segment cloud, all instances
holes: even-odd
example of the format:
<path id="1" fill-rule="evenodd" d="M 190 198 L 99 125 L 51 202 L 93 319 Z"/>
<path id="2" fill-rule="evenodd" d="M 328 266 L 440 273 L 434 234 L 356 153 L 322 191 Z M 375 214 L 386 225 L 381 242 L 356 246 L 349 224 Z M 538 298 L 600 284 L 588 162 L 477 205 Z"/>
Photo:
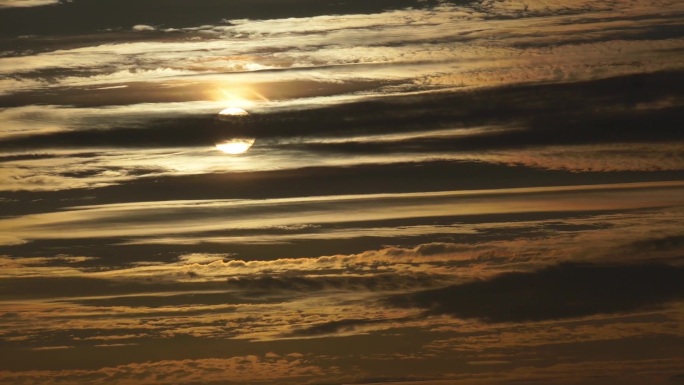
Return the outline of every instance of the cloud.
<path id="1" fill-rule="evenodd" d="M 295 384 L 313 376 L 323 375 L 323 370 L 310 362 L 307 358 L 290 356 L 266 357 L 254 355 L 247 355 L 228 358 L 210 358 L 191 360 L 170 360 L 133 363 L 111 367 L 104 367 L 96 370 L 22 371 L 15 372 L 7 371 L 0 371 L 2 378 L 18 385 L 30 384 L 38 382 L 48 385 L 69 382 L 84 384 L 98 384 L 105 380 L 108 384 L 123 385 L 134 383 L 176 384 L 183 383 L 207 383 L 238 384 L 250 381 L 283 381 L 288 384 Z M 333 374 L 334 370 L 327 373 Z"/>
<path id="2" fill-rule="evenodd" d="M 377 324 L 387 323 L 391 320 L 375 319 L 344 319 L 342 320 L 334 321 L 313 325 L 284 334 L 284 337 L 315 337 L 325 335 L 332 335 L 352 331 L 358 327 Z"/>
<path id="3" fill-rule="evenodd" d="M 294 151 L 312 156 L 327 155 L 429 155 L 467 158 L 478 152 L 510 151 L 539 148 L 525 159 L 525 153 L 520 154 L 522 163 L 533 165 L 535 159 L 554 158 L 544 152 L 544 146 L 557 146 L 561 162 L 570 163 L 592 149 L 606 150 L 606 162 L 618 163 L 650 154 L 643 143 L 659 145 L 665 143 L 676 152 L 680 136 L 675 123 L 681 119 L 680 103 L 670 97 L 678 92 L 674 80 L 684 77 L 681 71 L 561 84 L 480 89 L 465 93 L 446 93 L 346 101 L 303 111 L 286 109 L 260 112 L 258 104 L 254 106 L 257 111 L 239 124 L 227 124 L 213 119 L 222 104 L 218 101 L 202 102 L 139 104 L 102 108 L 68 108 L 56 106 L 26 106 L 2 111 L 9 128 L 0 140 L 0 148 L 26 150 L 70 148 L 151 148 L 187 146 L 209 148 L 225 136 L 228 128 L 235 136 L 248 135 L 257 138 L 257 145 L 271 152 Z M 562 102 L 569 107 L 559 112 L 556 106 Z M 395 128 L 389 136 L 385 128 L 388 124 Z M 598 138 L 594 134 L 600 127 L 604 134 Z M 641 128 L 647 124 L 654 126 L 646 132 Z M 275 108 L 281 101 L 268 101 Z M 590 88 L 592 97 L 585 94 Z M 573 154 L 574 146 L 581 146 Z M 578 168 L 584 165 L 578 159 Z"/>
<path id="4" fill-rule="evenodd" d="M 0 0 L 0 8 L 8 8 L 17 7 L 21 8 L 26 7 L 38 7 L 48 5 L 60 4 L 60 0 Z"/>
<path id="5" fill-rule="evenodd" d="M 666 265 L 601 265 L 564 264 L 532 272 L 520 272 L 503 274 L 487 280 L 389 297 L 386 302 L 391 306 L 424 308 L 428 315 L 446 314 L 461 318 L 476 318 L 488 322 L 525 322 L 578 317 L 602 313 L 617 313 L 657 307 L 667 302 L 684 298 L 684 290 L 680 284 L 684 277 L 684 268 Z"/>
<path id="6" fill-rule="evenodd" d="M 435 328 L 446 334 L 449 331 L 454 332 L 454 336 L 433 340 L 426 349 L 445 353 L 450 351 L 467 352 L 477 355 L 498 350 L 520 349 L 529 351 L 551 349 L 555 346 L 563 345 L 565 346 L 587 344 L 634 339 L 647 335 L 667 336 L 673 339 L 684 338 L 683 332 L 670 327 L 670 322 L 678 322 L 681 312 L 677 302 L 658 311 L 648 310 L 626 314 L 598 314 L 580 319 L 571 319 L 547 320 L 522 324 L 508 324 L 504 323 L 488 324 L 486 328 L 476 321 L 451 321 L 456 323 L 452 325 L 446 324 Z M 515 357 L 515 352 L 501 357 Z"/>
<path id="7" fill-rule="evenodd" d="M 231 259 L 232 254 L 209 254 L 193 253 L 191 254 L 184 254 L 179 257 L 179 262 L 186 264 L 208 264 L 217 261 L 225 261 Z"/>
<path id="8" fill-rule="evenodd" d="M 321 287 L 332 289 L 345 281 L 357 288 L 375 282 L 379 288 L 397 282 L 369 279 L 376 274 L 394 273 L 400 275 L 427 274 L 455 279 L 485 277 L 506 271 L 539 267 L 561 261 L 597 262 L 658 261 L 669 263 L 681 256 L 681 230 L 676 224 L 682 221 L 682 208 L 663 207 L 619 213 L 607 211 L 552 211 L 404 218 L 365 222 L 342 223 L 333 222 L 317 227 L 304 226 L 293 229 L 261 227 L 145 237 L 137 238 L 135 242 L 123 242 L 129 237 L 74 239 L 66 236 L 60 239 L 34 240 L 27 244 L 5 247 L 8 254 L 19 257 L 35 253 L 50 255 L 77 242 L 83 253 L 101 258 L 80 263 L 65 263 L 61 260 L 8 258 L 1 275 L 5 277 L 87 277 L 120 280 L 138 279 L 144 281 L 174 282 L 191 280 L 213 281 L 237 278 L 245 280 L 231 283 L 236 288 L 242 287 L 258 290 L 261 285 L 275 290 L 281 287 L 299 291 Z M 654 199 L 653 189 L 666 189 L 667 184 L 657 184 L 624 196 L 628 200 Z M 589 189 L 573 199 L 585 200 L 584 194 L 604 194 L 615 203 L 616 195 Z M 106 211 L 123 213 L 126 206 L 116 205 Z M 174 210 L 186 205 L 166 204 L 165 210 Z M 318 280 L 318 275 L 331 275 L 328 287 L 325 280 Z M 7 237 L 20 237 L 15 225 Z M 104 271 L 93 271 L 92 266 L 108 266 Z M 179 248 L 189 253 L 178 256 Z M 359 277 L 336 277 L 345 274 Z M 499 196 L 492 202 L 501 202 Z"/>
<path id="9" fill-rule="evenodd" d="M 522 165 L 536 168 L 590 172 L 680 170 L 684 170 L 684 143 L 671 142 L 659 143 L 645 143 L 629 143 L 593 145 L 557 146 L 548 146 L 532 148 L 521 150 L 501 150 L 489 153 L 483 152 L 465 156 L 469 158 L 490 162 L 499 162 L 511 165 Z"/>
<path id="10" fill-rule="evenodd" d="M 682 314 L 682 156 L 683 6 L 680 0 L 599 1 L 595 0 L 395 0 L 323 2 L 319 0 L 77 0 L 56 6 L 3 8 L 0 17 L 0 119 L 0 245 L 0 340 L 4 341 L 0 378 L 10 383 L 235 384 L 254 382 L 291 384 L 388 382 L 447 383 L 563 382 L 640 384 L 678 379 Z M 217 138 L 246 133 L 258 139 L 244 156 L 228 157 L 212 148 Z M 255 118 L 237 125 L 217 125 L 213 115 L 234 102 Z"/>
<path id="11" fill-rule="evenodd" d="M 184 285 L 179 285 L 167 282 L 162 282 L 151 280 L 129 281 L 119 281 L 94 277 L 87 274 L 76 276 L 28 277 L 23 276 L 7 277 L 0 280 L 0 293 L 3 297 L 16 296 L 25 298 L 78 297 L 85 295 L 108 297 L 106 296 L 124 296 L 133 294 L 160 293 L 172 294 L 177 293 L 183 294 L 184 291 L 215 291 L 225 288 L 225 284 L 195 282 Z M 53 274 L 58 274 L 60 270 L 53 270 Z"/>
<path id="12" fill-rule="evenodd" d="M 434 286 L 442 281 L 442 277 L 425 274 L 385 274 L 379 273 L 366 276 L 336 276 L 332 275 L 314 276 L 269 276 L 228 279 L 227 284 L 229 288 L 244 290 L 249 292 L 264 293 L 288 291 L 315 292 L 324 290 L 337 291 L 376 291 L 381 292 L 385 291 L 402 290 L 413 288 Z"/>
<path id="13" fill-rule="evenodd" d="M 139 24 L 132 27 L 132 30 L 140 32 L 141 31 L 152 31 L 156 30 L 156 28 L 152 26 L 143 24 Z"/>
<path id="14" fill-rule="evenodd" d="M 680 249 L 684 248 L 684 235 L 663 235 L 651 238 L 633 240 L 625 245 L 623 249 L 625 251 L 634 253 L 635 252 L 650 255 L 680 250 Z"/>
<path id="15" fill-rule="evenodd" d="M 37 33 L 45 35 L 92 34 L 107 28 L 128 27 L 138 24 L 161 25 L 174 28 L 189 28 L 215 23 L 224 18 L 245 19 L 278 19 L 299 18 L 330 14 L 337 15 L 374 14 L 388 9 L 423 8 L 436 6 L 437 1 L 395 0 L 386 0 L 369 3 L 324 3 L 314 0 L 289 0 L 287 6 L 272 0 L 257 4 L 247 0 L 241 0 L 235 3 L 225 4 L 209 0 L 199 0 L 189 5 L 183 1 L 150 0 L 146 5 L 133 0 L 104 0 L 97 3 L 97 9 L 103 12 L 93 16 L 93 3 L 76 1 L 61 9 L 46 11 L 39 10 L 25 15 L 25 20 L 21 23 L 14 21 L 9 17 L 0 20 L 7 25 L 8 30 L 14 30 L 19 35 Z M 39 23 L 46 14 L 54 15 L 53 23 Z"/>
<path id="16" fill-rule="evenodd" d="M 150 81 L 155 79 L 149 71 L 166 71 L 169 80 L 182 80 L 189 74 L 215 77 L 208 82 L 235 83 L 239 80 L 227 73 L 244 72 L 254 81 L 269 69 L 282 70 L 271 74 L 283 79 L 292 76 L 300 80 L 321 76 L 331 80 L 372 79 L 378 81 L 401 80 L 403 87 L 421 90 L 465 85 L 475 87 L 537 82 L 577 81 L 637 73 L 679 69 L 681 60 L 677 51 L 683 44 L 676 33 L 658 30 L 678 23 L 660 12 L 658 6 L 616 4 L 585 7 L 548 2 L 530 2 L 526 7 L 535 11 L 522 17 L 510 17 L 503 3 L 455 6 L 443 3 L 436 7 L 428 2 L 405 1 L 414 9 L 388 4 L 376 13 L 341 14 L 265 20 L 237 19 L 229 24 L 200 23 L 182 28 L 171 28 L 169 33 L 154 32 L 149 41 L 140 41 L 140 33 L 118 34 L 119 42 L 75 47 L 72 40 L 66 38 L 63 49 L 31 55 L 20 55 L 0 59 L 0 69 L 27 83 L 11 90 L 101 85 Z M 116 19 L 123 20 L 134 17 L 135 21 L 110 27 L 116 29 L 144 28 L 168 25 L 162 18 L 178 18 L 168 11 L 179 4 L 161 6 L 166 10 L 146 17 L 151 21 L 143 24 L 133 11 Z M 64 21 L 88 9 L 80 9 L 81 3 L 73 3 L 61 18 L 53 15 L 55 20 Z M 35 28 L 66 27 L 75 29 L 99 20 L 80 21 L 71 25 L 36 23 Z M 125 6 L 114 6 L 108 2 L 98 4 L 116 14 Z M 563 42 L 565 46 L 559 46 L 559 36 L 570 36 Z M 188 17 L 175 22 L 186 23 L 192 18 Z M 577 14 L 585 15 L 581 22 L 577 22 Z M 202 8 L 196 15 L 207 16 Z M 129 9 L 135 9 L 138 4 L 128 4 Z M 252 9 L 245 4 L 241 12 Z M 664 4 L 672 9 L 679 4 Z M 384 94 L 380 88 L 371 93 Z M 235 6 L 228 13 L 235 15 Z M 618 20 L 607 23 L 611 17 Z"/>
<path id="17" fill-rule="evenodd" d="M 627 383 L 640 384 L 646 381 L 657 381 L 662 382 L 667 381 L 668 377 L 679 371 L 678 358 L 646 359 L 627 359 L 620 360 L 599 359 L 568 363 L 559 363 L 543 368 L 530 366 L 518 368 L 501 376 L 501 384 L 510 384 L 512 380 L 521 378 L 530 383 L 545 383 L 554 382 L 560 379 L 569 379 L 578 380 L 584 384 L 598 385 L 608 383 L 626 384 Z M 494 383 L 490 381 L 482 383 Z"/>
<path id="18" fill-rule="evenodd" d="M 259 227 L 273 227 L 312 224 L 318 225 L 339 223 L 383 221 L 427 217 L 466 216 L 490 214 L 514 214 L 553 211 L 575 211 L 653 208 L 681 204 L 681 182 L 654 182 L 652 183 L 550 187 L 534 188 L 448 191 L 428 193 L 370 194 L 293 198 L 240 200 L 168 201 L 73 207 L 67 210 L 18 217 L 0 220 L 0 236 L 29 240 L 48 239 L 149 237 L 233 230 L 242 231 Z M 283 214 L 281 206 L 288 203 L 289 211 Z M 227 226 L 226 217 L 234 218 Z"/>
<path id="19" fill-rule="evenodd" d="M 68 301 L 72 303 L 92 307 L 124 307 L 132 310 L 140 308 L 144 311 L 155 309 L 166 310 L 175 308 L 202 313 L 212 312 L 211 306 L 217 306 L 219 311 L 228 312 L 231 305 L 283 303 L 292 298 L 281 296 L 275 296 L 271 298 L 265 298 L 254 296 L 243 296 L 239 294 L 227 292 L 185 292 L 157 293 L 147 296 L 136 291 L 135 295 L 125 296 L 104 296 L 100 298 L 81 299 L 75 298 Z M 187 289 L 191 289 L 193 285 L 187 285 Z M 137 289 L 145 289 L 143 286 Z"/>
<path id="20" fill-rule="evenodd" d="M 258 120 L 239 130 L 260 136 L 248 162 L 227 161 L 212 149 L 213 143 L 224 134 L 225 127 L 216 126 L 210 114 L 197 118 L 179 117 L 171 123 L 169 119 L 160 117 L 177 106 L 154 110 L 155 117 L 139 118 L 144 108 L 82 110 L 74 117 L 68 109 L 28 108 L 6 110 L 8 134 L 15 137 L 6 139 L 0 146 L 27 148 L 11 152 L 0 173 L 4 189 L 46 190 L 102 186 L 144 178 L 145 174 L 184 175 L 190 172 L 205 173 L 227 171 L 260 171 L 275 167 L 292 169 L 302 167 L 301 158 L 307 157 L 309 165 L 348 166 L 376 163 L 405 163 L 409 153 L 414 161 L 463 160 L 542 168 L 579 171 L 662 170 L 678 170 L 682 168 L 681 151 L 673 125 L 676 120 L 675 106 L 667 107 L 665 117 L 654 119 L 662 110 L 628 113 L 634 115 L 605 123 L 618 126 L 627 119 L 634 121 L 613 134 L 607 133 L 603 144 L 590 144 L 591 123 L 582 129 L 557 124 L 555 128 L 549 128 L 543 114 L 538 113 L 527 122 L 521 121 L 515 130 L 464 128 L 422 131 L 434 124 L 450 124 L 458 118 L 458 113 L 423 127 L 417 124 L 426 112 L 420 105 L 405 106 L 404 113 L 416 115 L 410 120 L 397 119 L 397 131 L 404 131 L 403 137 L 379 135 L 381 127 L 369 117 L 357 116 L 354 122 L 364 129 L 379 132 L 374 136 L 360 137 L 352 124 L 339 124 L 320 117 L 329 112 L 348 114 L 349 109 L 359 107 L 369 108 L 369 104 L 355 104 L 344 108 L 331 108 L 307 115 L 310 123 L 296 124 L 297 130 L 282 129 L 296 114 L 283 114 Z M 601 119 L 601 115 L 578 110 L 570 119 L 591 122 Z M 22 158 L 23 154 L 42 149 L 54 154 L 54 159 Z M 180 146 L 182 142 L 196 146 L 194 151 L 179 152 L 174 148 L 160 148 L 166 146 Z M 638 127 L 659 121 L 658 128 L 645 133 Z M 322 125 L 331 127 L 327 137 L 322 137 L 314 128 Z M 92 178 L 75 178 L 72 169 L 92 173 Z M 385 113 L 392 105 L 375 104 L 376 113 Z M 155 147 L 145 150 L 151 156 L 139 157 L 140 147 Z M 104 128 L 96 131 L 81 131 L 81 126 Z M 114 121 L 129 128 L 106 127 Z M 517 114 L 504 116 L 511 119 L 529 119 Z M 479 123 L 481 113 L 466 119 Z M 557 99 L 547 98 L 556 102 L 568 95 L 560 91 Z M 569 138 L 555 134 L 561 132 L 574 132 Z M 511 106 L 504 104 L 498 108 L 500 114 Z M 512 96 L 510 104 L 527 94 Z M 190 136 L 186 134 L 189 126 L 196 128 Z M 63 150 L 59 146 L 74 146 L 74 150 Z M 135 165 L 131 165 L 131 157 L 139 158 Z M 121 148 L 112 151 L 111 146 L 118 144 Z M 426 99 L 423 107 L 427 108 L 430 99 Z M 304 122 L 302 116 L 294 120 Z M 35 131 L 24 129 L 27 125 Z M 147 128 L 138 127 L 147 123 Z"/>
<path id="21" fill-rule="evenodd" d="M 46 346 L 44 347 L 32 348 L 31 350 L 37 351 L 52 350 L 57 350 L 72 349 L 75 347 L 73 346 Z"/>
<path id="22" fill-rule="evenodd" d="M 96 260 L 99 258 L 94 257 L 63 255 L 59 255 L 52 257 L 34 257 L 12 258 L 0 255 L 0 267 L 7 269 L 17 268 L 36 265 L 41 266 L 52 266 L 78 264 L 85 262 Z"/>

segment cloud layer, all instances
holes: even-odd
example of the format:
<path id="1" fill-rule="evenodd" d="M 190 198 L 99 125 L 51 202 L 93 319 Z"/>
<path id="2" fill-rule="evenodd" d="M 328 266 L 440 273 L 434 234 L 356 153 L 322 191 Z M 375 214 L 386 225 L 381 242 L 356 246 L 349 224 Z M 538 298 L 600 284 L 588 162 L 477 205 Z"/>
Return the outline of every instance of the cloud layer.
<path id="1" fill-rule="evenodd" d="M 684 94 L 684 6 L 677 0 L 596 1 L 592 0 L 459 1 L 177 0 L 0 0 L 0 380 L 1 384 L 176 384 L 506 384 L 517 383 L 631 385 L 676 383 L 682 378 L 684 306 L 682 295 L 684 137 L 681 128 Z M 254 146 L 241 155 L 218 152 L 214 144 L 237 137 L 255 138 Z M 217 119 L 217 113 L 231 106 L 250 114 Z"/>

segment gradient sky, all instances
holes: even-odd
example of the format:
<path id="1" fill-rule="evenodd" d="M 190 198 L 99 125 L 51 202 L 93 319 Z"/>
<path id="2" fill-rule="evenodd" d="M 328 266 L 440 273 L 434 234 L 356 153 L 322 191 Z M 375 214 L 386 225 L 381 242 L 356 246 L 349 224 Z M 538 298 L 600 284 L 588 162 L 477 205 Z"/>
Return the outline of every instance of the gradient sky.
<path id="1" fill-rule="evenodd" d="M 608 385 L 684 384 L 684 3 L 680 0 L 16 0 L 0 0 L 0 384 L 176 385 L 183 384 L 401 384 L 405 385 L 566 384 Z M 225 154 L 214 145 L 237 137 L 255 141 L 243 154 Z M 216 118 L 225 108 L 242 108 L 250 114 Z"/>

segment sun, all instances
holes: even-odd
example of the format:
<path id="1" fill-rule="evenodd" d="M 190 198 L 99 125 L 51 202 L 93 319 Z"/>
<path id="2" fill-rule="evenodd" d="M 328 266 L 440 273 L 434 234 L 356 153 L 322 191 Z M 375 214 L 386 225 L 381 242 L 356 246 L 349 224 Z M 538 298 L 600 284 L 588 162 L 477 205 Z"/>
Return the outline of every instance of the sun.
<path id="1" fill-rule="evenodd" d="M 236 155 L 242 154 L 251 148 L 255 141 L 255 138 L 239 136 L 241 137 L 229 137 L 214 144 L 217 149 L 227 154 Z M 232 106 L 224 109 L 217 114 L 216 118 L 224 124 L 228 126 L 235 124 L 239 125 L 245 122 L 249 113 L 245 110 L 241 108 Z"/>
<path id="2" fill-rule="evenodd" d="M 254 144 L 255 140 L 248 138 L 237 138 L 223 141 L 216 144 L 216 148 L 225 153 L 233 155 L 236 155 L 244 153 Z"/>

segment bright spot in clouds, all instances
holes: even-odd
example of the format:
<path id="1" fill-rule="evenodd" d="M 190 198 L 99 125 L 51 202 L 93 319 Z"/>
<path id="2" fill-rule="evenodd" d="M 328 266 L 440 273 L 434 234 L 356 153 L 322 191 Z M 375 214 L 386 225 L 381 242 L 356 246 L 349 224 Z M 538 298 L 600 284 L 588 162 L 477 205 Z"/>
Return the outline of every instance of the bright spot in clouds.
<path id="1" fill-rule="evenodd" d="M 240 138 L 227 140 L 216 144 L 216 148 L 226 153 L 235 155 L 244 153 L 254 144 L 255 140 L 247 138 Z"/>
<path id="2" fill-rule="evenodd" d="M 229 107 L 219 112 L 219 118 L 223 117 L 234 116 L 245 116 L 249 115 L 249 113 L 243 109 L 238 107 Z"/>

